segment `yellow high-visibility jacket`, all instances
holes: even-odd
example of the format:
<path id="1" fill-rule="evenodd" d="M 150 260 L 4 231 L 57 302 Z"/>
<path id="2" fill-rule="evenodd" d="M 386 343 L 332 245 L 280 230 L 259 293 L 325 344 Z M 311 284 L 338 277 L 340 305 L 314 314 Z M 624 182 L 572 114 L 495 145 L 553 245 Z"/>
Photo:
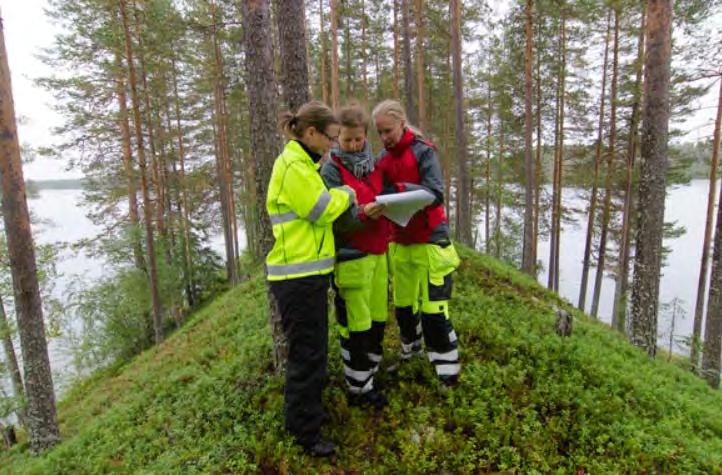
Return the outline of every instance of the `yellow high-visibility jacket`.
<path id="1" fill-rule="evenodd" d="M 269 214 L 275 240 L 274 246 L 266 258 L 268 280 L 277 281 L 331 273 L 334 267 L 335 249 L 332 224 L 355 200 L 355 195 L 352 189 L 346 186 L 327 189 L 318 171 L 319 167 L 297 141 L 291 139 L 274 163 L 268 191 L 266 205 Z"/>

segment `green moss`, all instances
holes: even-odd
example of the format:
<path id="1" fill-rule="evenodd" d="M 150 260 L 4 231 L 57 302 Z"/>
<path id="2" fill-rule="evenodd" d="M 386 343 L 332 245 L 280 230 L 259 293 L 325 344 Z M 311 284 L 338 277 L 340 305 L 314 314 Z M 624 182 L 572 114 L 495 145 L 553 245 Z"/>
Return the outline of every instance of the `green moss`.
<path id="1" fill-rule="evenodd" d="M 0 455 L 1 473 L 163 473 L 254 472 L 472 473 L 496 470 L 511 473 L 570 473 L 582 469 L 589 473 L 720 473 L 722 469 L 722 396 L 677 365 L 650 359 L 602 324 L 584 316 L 526 276 L 490 258 L 461 249 L 463 263 L 456 278 L 452 315 L 459 336 L 464 367 L 460 387 L 450 391 L 437 384 L 429 363 L 419 358 L 404 365 L 395 377 L 379 376 L 391 403 L 378 414 L 347 406 L 336 337 L 331 336 L 330 383 L 324 396 L 331 420 L 325 432 L 341 445 L 337 458 L 317 461 L 302 454 L 282 429 L 282 379 L 271 372 L 271 341 L 267 320 L 265 285 L 259 275 L 224 294 L 195 314 L 185 327 L 160 346 L 144 353 L 130 363 L 105 369 L 73 388 L 58 407 L 64 442 L 42 458 L 29 457 L 26 443 Z M 567 339 L 554 334 L 554 305 L 575 313 L 574 334 Z M 390 324 L 386 357 L 393 362 L 398 349 L 397 330 Z"/>

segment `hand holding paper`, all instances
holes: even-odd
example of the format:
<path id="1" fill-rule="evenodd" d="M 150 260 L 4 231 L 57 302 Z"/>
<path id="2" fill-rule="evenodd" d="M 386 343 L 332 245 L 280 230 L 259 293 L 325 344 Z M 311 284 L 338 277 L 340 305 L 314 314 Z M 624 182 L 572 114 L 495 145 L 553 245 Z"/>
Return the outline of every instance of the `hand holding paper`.
<path id="1" fill-rule="evenodd" d="M 386 206 L 383 212 L 384 216 L 401 226 L 405 227 L 411 219 L 415 213 L 432 203 L 435 199 L 433 194 L 424 190 L 413 191 L 377 196 L 376 202 Z"/>

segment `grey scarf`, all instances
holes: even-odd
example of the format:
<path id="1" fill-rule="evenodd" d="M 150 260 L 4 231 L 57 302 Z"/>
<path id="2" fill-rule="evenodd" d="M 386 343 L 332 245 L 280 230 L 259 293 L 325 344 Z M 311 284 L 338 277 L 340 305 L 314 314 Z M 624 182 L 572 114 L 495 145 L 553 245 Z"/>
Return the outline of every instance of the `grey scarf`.
<path id="1" fill-rule="evenodd" d="M 331 150 L 332 155 L 339 158 L 344 167 L 352 173 L 355 177 L 360 179 L 365 177 L 373 171 L 375 163 L 375 160 L 368 140 L 367 140 L 363 150 L 359 152 L 344 152 L 338 146 Z"/>

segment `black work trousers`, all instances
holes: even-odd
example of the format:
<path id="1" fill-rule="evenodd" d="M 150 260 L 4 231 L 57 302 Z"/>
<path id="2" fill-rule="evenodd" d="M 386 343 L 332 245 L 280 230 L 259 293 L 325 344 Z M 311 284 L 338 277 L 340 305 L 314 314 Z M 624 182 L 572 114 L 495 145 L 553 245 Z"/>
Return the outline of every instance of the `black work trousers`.
<path id="1" fill-rule="evenodd" d="M 271 290 L 277 300 L 284 330 L 288 343 L 288 360 L 286 368 L 284 413 L 286 429 L 293 434 L 301 445 L 311 445 L 319 438 L 323 412 L 322 403 L 322 391 L 327 379 L 328 327 L 328 317 L 327 294 L 330 282 L 330 275 L 325 275 L 270 282 Z"/>

